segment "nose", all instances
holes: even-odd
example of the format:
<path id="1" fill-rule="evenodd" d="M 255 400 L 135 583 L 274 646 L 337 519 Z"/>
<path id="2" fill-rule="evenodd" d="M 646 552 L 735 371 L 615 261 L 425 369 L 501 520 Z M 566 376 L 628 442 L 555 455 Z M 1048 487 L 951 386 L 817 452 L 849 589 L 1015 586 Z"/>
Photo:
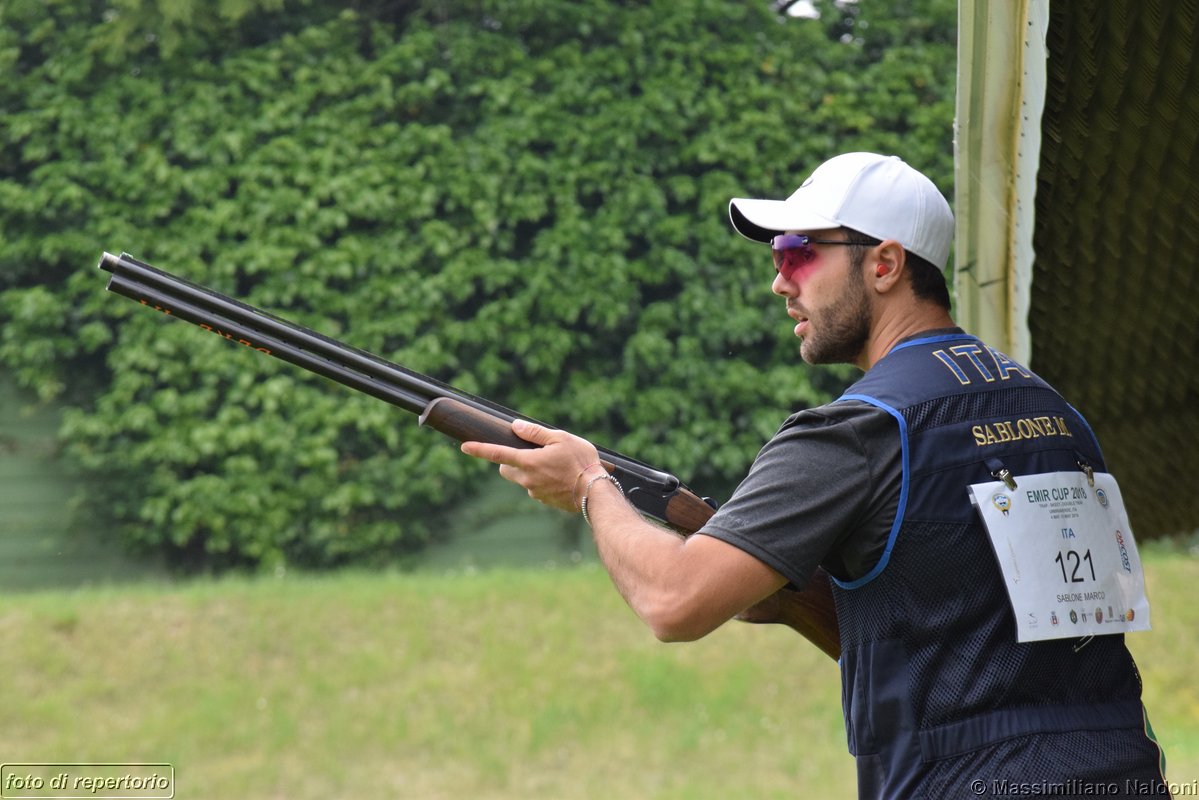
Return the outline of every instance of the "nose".
<path id="1" fill-rule="evenodd" d="M 773 293 L 780 296 L 788 297 L 797 295 L 797 287 L 795 283 L 783 277 L 782 273 L 776 273 L 771 288 Z"/>

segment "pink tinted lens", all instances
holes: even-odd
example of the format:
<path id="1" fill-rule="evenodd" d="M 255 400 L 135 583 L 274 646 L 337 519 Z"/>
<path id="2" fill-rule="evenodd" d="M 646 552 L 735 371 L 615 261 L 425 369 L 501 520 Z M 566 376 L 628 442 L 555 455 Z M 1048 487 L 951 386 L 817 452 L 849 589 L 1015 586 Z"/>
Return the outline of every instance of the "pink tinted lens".
<path id="1" fill-rule="evenodd" d="M 780 235 L 772 239 L 772 253 L 775 267 L 785 280 L 791 281 L 796 270 L 809 263 L 815 258 L 815 253 L 809 243 L 808 237 L 797 235 Z"/>

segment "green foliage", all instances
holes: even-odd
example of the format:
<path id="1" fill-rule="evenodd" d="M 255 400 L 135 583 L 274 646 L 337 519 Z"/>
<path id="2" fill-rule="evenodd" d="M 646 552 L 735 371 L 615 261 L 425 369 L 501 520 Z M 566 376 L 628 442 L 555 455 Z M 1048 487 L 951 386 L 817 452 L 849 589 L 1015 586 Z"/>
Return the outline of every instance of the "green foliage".
<path id="1" fill-rule="evenodd" d="M 0 90 L 5 120 L 0 136 L 0 361 L 43 397 L 71 403 L 63 436 L 103 490 L 95 498 L 135 541 L 196 563 L 335 563 L 388 558 L 421 546 L 433 534 L 427 514 L 467 492 L 482 468 L 396 411 L 106 295 L 92 266 L 104 249 L 130 253 L 374 352 L 673 470 L 707 493 L 725 493 L 790 409 L 819 402 L 839 385 L 846 373 L 801 369 L 789 324 L 769 291 L 770 262 L 726 224 L 730 196 L 784 196 L 819 160 L 852 148 L 899 152 L 948 188 L 952 174 L 953 0 L 871 3 L 813 20 L 780 19 L 765 4 L 683 0 L 635 3 L 516 0 L 442 3 L 361 2 L 355 11 L 334 3 L 261 0 L 219 3 L 59 0 L 43 15 L 17 0 L 0 10 L 0 60 L 12 77 Z"/>

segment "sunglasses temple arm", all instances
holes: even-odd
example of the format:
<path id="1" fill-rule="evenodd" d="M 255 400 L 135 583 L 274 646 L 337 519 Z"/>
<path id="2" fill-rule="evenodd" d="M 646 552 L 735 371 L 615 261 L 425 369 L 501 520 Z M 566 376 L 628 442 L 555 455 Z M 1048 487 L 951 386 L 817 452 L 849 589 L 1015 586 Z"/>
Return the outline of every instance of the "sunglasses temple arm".
<path id="1" fill-rule="evenodd" d="M 536 447 L 512 433 L 511 424 L 517 418 L 543 424 L 527 416 L 301 326 L 203 286 L 193 283 L 125 254 L 117 256 L 105 252 L 98 267 L 111 273 L 108 290 L 172 317 L 176 317 L 256 351 L 277 358 L 417 415 L 419 425 L 433 428 L 458 441 L 481 441 L 519 448 Z M 686 534 L 698 530 L 715 511 L 715 503 L 692 492 L 674 475 L 602 446 L 599 450 L 602 462 L 624 487 L 631 503 L 644 515 Z"/>

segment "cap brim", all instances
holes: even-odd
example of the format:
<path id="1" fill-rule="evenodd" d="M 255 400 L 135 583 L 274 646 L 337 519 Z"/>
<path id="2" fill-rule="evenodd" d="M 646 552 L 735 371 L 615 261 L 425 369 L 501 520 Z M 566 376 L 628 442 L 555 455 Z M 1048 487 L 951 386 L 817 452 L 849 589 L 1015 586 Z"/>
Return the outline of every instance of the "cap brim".
<path id="1" fill-rule="evenodd" d="M 786 201 L 738 198 L 730 200 L 729 213 L 732 226 L 743 236 L 754 241 L 769 243 L 772 238 L 786 231 L 827 230 L 841 227 L 839 223 L 801 208 Z"/>

